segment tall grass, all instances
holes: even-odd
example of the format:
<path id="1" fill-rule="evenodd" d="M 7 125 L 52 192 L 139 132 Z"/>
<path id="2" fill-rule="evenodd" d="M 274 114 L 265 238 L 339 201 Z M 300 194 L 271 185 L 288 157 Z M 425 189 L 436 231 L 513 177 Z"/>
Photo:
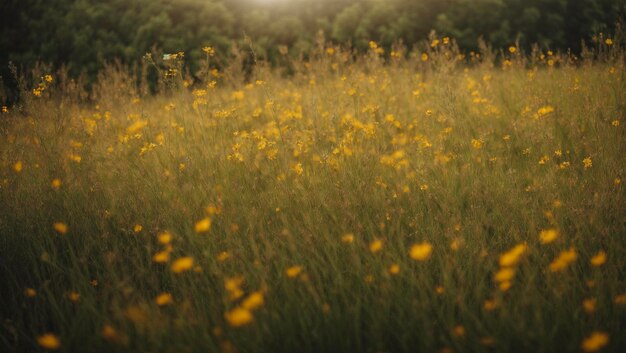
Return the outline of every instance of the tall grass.
<path id="1" fill-rule="evenodd" d="M 0 273 L 2 280 L 0 345 L 3 351 L 33 351 L 57 348 L 61 351 L 162 352 L 428 352 L 518 351 L 523 352 L 624 351 L 626 347 L 626 238 L 624 185 L 626 145 L 626 85 L 624 53 L 617 45 L 602 45 L 580 58 L 536 51 L 525 56 L 517 47 L 497 56 L 488 50 L 463 57 L 451 42 L 432 38 L 423 51 L 406 56 L 399 47 L 386 59 L 374 42 L 368 55 L 359 56 L 324 44 L 308 61 L 289 61 L 291 76 L 258 64 L 248 84 L 241 83 L 241 70 L 210 71 L 209 51 L 202 81 L 189 81 L 178 61 L 152 61 L 162 77 L 161 94 L 151 95 L 119 66 L 108 67 L 93 88 L 91 101 L 70 78 L 40 73 L 25 93 L 23 103 L 2 114 L 0 143 Z"/>

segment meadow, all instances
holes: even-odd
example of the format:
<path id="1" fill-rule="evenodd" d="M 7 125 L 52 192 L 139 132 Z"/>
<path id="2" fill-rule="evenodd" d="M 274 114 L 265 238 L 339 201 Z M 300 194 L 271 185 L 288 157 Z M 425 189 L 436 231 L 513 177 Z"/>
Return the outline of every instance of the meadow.
<path id="1" fill-rule="evenodd" d="M 306 61 L 283 57 L 285 70 L 260 63 L 245 77 L 239 60 L 219 70 L 212 68 L 217 53 L 207 46 L 205 69 L 192 80 L 183 68 L 184 53 L 146 56 L 146 66 L 159 74 L 158 94 L 150 94 L 147 85 L 118 65 L 108 65 L 87 94 L 78 82 L 40 66 L 22 84 L 22 102 L 4 108 L 0 118 L 0 347 L 2 351 L 165 352 L 617 352 L 626 351 L 626 158 L 626 79 L 624 51 L 609 39 L 577 56 L 538 50 L 525 53 L 515 45 L 500 53 L 488 48 L 463 55 L 449 38 L 432 38 L 418 51 L 408 54 L 399 46 L 389 53 L 371 41 L 369 53 L 360 55 L 323 43 Z"/>

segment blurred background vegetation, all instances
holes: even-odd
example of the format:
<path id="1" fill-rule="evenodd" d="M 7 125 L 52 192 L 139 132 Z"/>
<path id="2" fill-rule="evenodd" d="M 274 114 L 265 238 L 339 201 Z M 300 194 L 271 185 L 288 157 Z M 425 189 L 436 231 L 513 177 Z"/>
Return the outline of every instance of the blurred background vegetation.
<path id="1" fill-rule="evenodd" d="M 626 12 L 626 0 L 114 0 L 3 0 L 0 4 L 0 74 L 4 77 L 10 76 L 7 63 L 12 62 L 19 68 L 30 68 L 37 62 L 50 63 L 57 67 L 63 65 L 74 75 L 84 73 L 93 79 L 104 63 L 118 59 L 125 64 L 137 63 L 148 51 L 185 52 L 187 61 L 192 63 L 203 57 L 202 48 L 208 45 L 215 47 L 224 60 L 228 60 L 234 44 L 244 48 L 248 36 L 254 44 L 257 57 L 277 64 L 280 48 L 288 48 L 289 56 L 305 55 L 315 44 L 320 32 L 330 41 L 360 50 L 366 49 L 369 41 L 374 40 L 387 49 L 398 41 L 409 47 L 425 38 L 432 29 L 440 35 L 455 37 L 463 51 L 476 48 L 481 37 L 498 49 L 518 42 L 524 48 L 536 43 L 545 49 L 581 51 L 581 40 L 592 41 L 592 34 L 610 33 Z"/>

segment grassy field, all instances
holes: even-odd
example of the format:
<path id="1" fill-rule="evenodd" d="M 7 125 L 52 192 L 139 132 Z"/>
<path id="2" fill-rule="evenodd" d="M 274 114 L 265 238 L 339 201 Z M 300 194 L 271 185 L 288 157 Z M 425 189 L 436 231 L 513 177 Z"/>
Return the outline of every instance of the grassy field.
<path id="1" fill-rule="evenodd" d="M 406 58 L 399 48 L 386 59 L 374 42 L 368 54 L 355 57 L 339 48 L 322 47 L 307 62 L 284 59 L 288 73 L 259 64 L 246 85 L 237 64 L 219 71 L 204 70 L 202 81 L 184 79 L 180 57 L 146 59 L 161 72 L 160 94 L 150 95 L 120 68 L 108 67 L 93 87 L 90 99 L 64 75 L 42 71 L 26 86 L 22 105 L 3 108 L 0 137 L 0 347 L 1 351 L 179 352 L 626 352 L 626 76 L 623 50 L 604 44 L 579 59 L 556 53 L 526 53 L 513 46 L 496 60 L 489 50 L 461 57 L 453 44 L 443 39 Z M 207 65 L 215 58 L 207 47 Z"/>

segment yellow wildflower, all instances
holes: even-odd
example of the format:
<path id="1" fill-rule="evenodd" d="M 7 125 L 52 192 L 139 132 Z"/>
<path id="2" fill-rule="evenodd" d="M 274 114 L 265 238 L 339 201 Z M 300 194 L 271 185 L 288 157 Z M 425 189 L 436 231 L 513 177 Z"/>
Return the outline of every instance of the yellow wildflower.
<path id="1" fill-rule="evenodd" d="M 23 163 L 21 161 L 17 161 L 13 166 L 13 168 L 16 173 L 20 173 L 22 171 L 23 167 Z"/>
<path id="2" fill-rule="evenodd" d="M 237 307 L 226 313 L 225 312 L 224 317 L 231 327 L 239 327 L 248 324 L 253 321 L 253 316 L 250 310 L 241 307 Z"/>
<path id="3" fill-rule="evenodd" d="M 516 265 L 519 261 L 522 255 L 526 252 L 527 248 L 527 244 L 518 244 L 513 248 L 506 252 L 501 255 L 499 261 L 500 266 L 506 267 L 508 266 L 512 266 Z"/>
<path id="4" fill-rule="evenodd" d="M 389 268 L 389 273 L 393 275 L 395 275 L 399 273 L 400 271 L 400 266 L 397 264 L 392 264 Z"/>
<path id="5" fill-rule="evenodd" d="M 80 295 L 79 293 L 75 291 L 72 291 L 67 295 L 69 300 L 73 302 L 78 302 L 80 299 Z"/>
<path id="6" fill-rule="evenodd" d="M 105 325 L 102 329 L 101 334 L 104 339 L 108 341 L 115 341 L 118 339 L 118 335 L 116 330 L 111 326 L 109 325 Z"/>
<path id="7" fill-rule="evenodd" d="M 141 130 L 148 125 L 148 121 L 146 120 L 138 120 L 132 124 L 129 126 L 128 126 L 126 130 L 129 135 L 131 135 L 135 134 Z"/>
<path id="8" fill-rule="evenodd" d="M 161 244 L 166 245 L 170 243 L 172 239 L 172 236 L 170 232 L 168 231 L 164 231 L 158 234 L 158 242 Z"/>
<path id="9" fill-rule="evenodd" d="M 250 294 L 242 301 L 241 306 L 245 309 L 250 310 L 254 310 L 260 307 L 264 304 L 264 299 L 263 294 L 261 291 L 257 291 Z"/>
<path id="10" fill-rule="evenodd" d="M 456 337 L 461 337 L 465 336 L 466 332 L 465 328 L 462 325 L 458 325 L 454 327 L 453 332 Z"/>
<path id="11" fill-rule="evenodd" d="M 539 235 L 541 245 L 542 244 L 547 244 L 553 242 L 559 235 L 559 233 L 557 229 L 551 228 L 552 229 L 542 230 Z"/>
<path id="12" fill-rule="evenodd" d="M 607 260 L 607 256 L 605 252 L 601 250 L 599 252 L 590 259 L 590 262 L 593 266 L 598 267 L 603 265 L 606 261 Z"/>
<path id="13" fill-rule="evenodd" d="M 241 101 L 242 100 L 245 98 L 245 93 L 243 91 L 239 90 L 232 93 L 232 99 Z"/>
<path id="14" fill-rule="evenodd" d="M 496 309 L 497 305 L 495 301 L 491 300 L 485 300 L 485 301 L 483 304 L 483 308 L 488 311 L 492 311 Z"/>
<path id="15" fill-rule="evenodd" d="M 595 331 L 589 337 L 585 338 L 581 344 L 581 348 L 586 352 L 594 352 L 598 351 L 608 344 L 609 340 L 609 335 L 603 332 Z"/>
<path id="16" fill-rule="evenodd" d="M 294 172 L 296 174 L 299 176 L 303 174 L 304 170 L 302 164 L 300 163 L 295 163 L 291 168 Z"/>
<path id="17" fill-rule="evenodd" d="M 414 244 L 411 248 L 409 254 L 412 259 L 418 261 L 424 261 L 428 259 L 431 255 L 432 251 L 432 246 L 431 244 L 427 242 L 422 242 L 424 243 Z"/>
<path id="18" fill-rule="evenodd" d="M 346 233 L 341 237 L 341 241 L 344 243 L 348 244 L 353 242 L 354 240 L 354 234 L 352 233 Z"/>
<path id="19" fill-rule="evenodd" d="M 62 183 L 62 181 L 60 179 L 56 178 L 52 180 L 51 184 L 52 188 L 57 189 L 57 190 L 61 187 Z"/>
<path id="20" fill-rule="evenodd" d="M 476 139 L 472 139 L 471 142 L 473 148 L 478 149 L 482 148 L 483 144 L 484 143 L 480 140 Z"/>
<path id="21" fill-rule="evenodd" d="M 183 257 L 175 260 L 172 264 L 171 268 L 172 272 L 177 273 L 179 273 L 190 270 L 193 266 L 194 261 L 192 257 Z"/>
<path id="22" fill-rule="evenodd" d="M 65 223 L 61 222 L 55 222 L 53 225 L 54 230 L 60 234 L 66 234 L 68 230 L 68 226 Z"/>
<path id="23" fill-rule="evenodd" d="M 165 263 L 169 261 L 170 256 L 169 252 L 165 251 L 162 251 L 155 254 L 152 259 L 154 263 Z"/>
<path id="24" fill-rule="evenodd" d="M 302 270 L 302 267 L 300 266 L 291 266 L 293 267 L 289 267 L 286 271 L 286 273 L 288 277 L 293 278 L 300 274 Z"/>
<path id="25" fill-rule="evenodd" d="M 43 348 L 49 350 L 55 350 L 59 348 L 60 348 L 61 344 L 59 338 L 55 335 L 51 333 L 47 333 L 38 337 L 37 340 L 38 344 Z"/>
<path id="26" fill-rule="evenodd" d="M 173 298 L 171 294 L 167 293 L 160 293 L 155 299 L 156 304 L 159 306 L 164 306 L 172 303 L 173 302 Z"/>
<path id="27" fill-rule="evenodd" d="M 230 256 L 230 254 L 226 251 L 221 251 L 217 256 L 217 260 L 220 262 L 226 261 Z"/>
<path id="28" fill-rule="evenodd" d="M 506 282 L 510 281 L 515 275 L 515 269 L 510 267 L 504 267 L 506 268 L 501 268 L 494 276 L 494 280 L 499 283 Z"/>
<path id="29" fill-rule="evenodd" d="M 212 222 L 210 218 L 206 217 L 195 224 L 195 232 L 198 233 L 204 233 L 209 231 L 211 227 Z"/>
<path id="30" fill-rule="evenodd" d="M 379 252 L 382 248 L 383 247 L 383 243 L 381 240 L 377 239 L 375 239 L 375 240 L 371 242 L 369 246 L 369 250 L 373 253 Z"/>
<path id="31" fill-rule="evenodd" d="M 549 265 L 550 272 L 559 272 L 564 270 L 572 263 L 577 259 L 577 252 L 572 248 L 561 252 L 557 258 Z"/>
<path id="32" fill-rule="evenodd" d="M 594 312 L 595 312 L 597 301 L 595 298 L 590 298 L 592 299 L 585 299 L 583 302 L 583 308 L 586 313 L 590 314 Z"/>

